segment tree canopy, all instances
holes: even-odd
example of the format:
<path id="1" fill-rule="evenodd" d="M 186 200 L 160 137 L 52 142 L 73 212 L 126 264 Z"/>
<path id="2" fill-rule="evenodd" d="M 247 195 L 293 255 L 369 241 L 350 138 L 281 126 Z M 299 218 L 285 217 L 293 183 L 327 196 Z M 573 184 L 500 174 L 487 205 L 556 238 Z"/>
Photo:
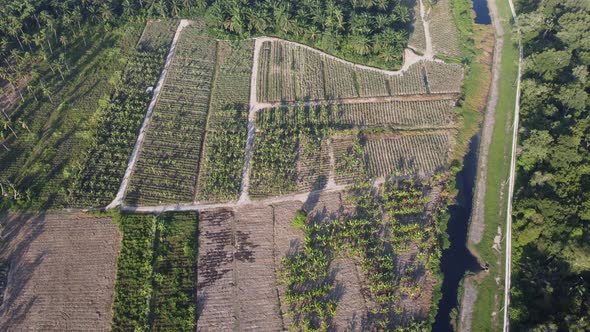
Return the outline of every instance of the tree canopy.
<path id="1" fill-rule="evenodd" d="M 514 209 L 514 273 L 511 314 L 512 325 L 516 330 L 579 331 L 590 329 L 590 113 L 590 81 L 587 76 L 590 63 L 590 3 L 583 0 L 520 0 L 520 21 L 525 54 L 521 114 L 519 167 Z"/>
<path id="2" fill-rule="evenodd" d="M 272 35 L 304 43 L 349 60 L 381 67 L 393 68 L 401 64 L 403 52 L 408 40 L 408 30 L 414 15 L 411 7 L 399 0 L 347 0 L 343 1 L 329 0 L 325 1 L 315 0 L 288 1 L 282 0 L 214 0 L 208 10 L 207 15 L 209 24 L 220 34 L 241 37 L 264 35 Z"/>

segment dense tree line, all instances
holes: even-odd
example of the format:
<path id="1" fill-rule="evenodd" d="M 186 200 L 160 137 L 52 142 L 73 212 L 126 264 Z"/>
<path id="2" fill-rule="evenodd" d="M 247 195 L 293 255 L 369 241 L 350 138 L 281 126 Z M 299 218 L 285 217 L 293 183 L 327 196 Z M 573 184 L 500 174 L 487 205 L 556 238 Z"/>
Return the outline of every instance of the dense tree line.
<path id="1" fill-rule="evenodd" d="M 129 20 L 146 17 L 176 17 L 189 15 L 203 11 L 206 6 L 206 0 L 65 0 L 61 1 L 41 0 L 7 0 L 2 3 L 0 13 L 0 59 L 4 60 L 0 68 L 0 78 L 14 84 L 31 62 L 40 61 L 47 61 L 53 58 L 67 58 L 67 47 L 72 41 L 81 37 L 86 43 L 84 25 L 89 24 L 99 26 L 108 31 L 120 20 Z"/>
<path id="2" fill-rule="evenodd" d="M 239 36 L 272 35 L 304 43 L 353 61 L 391 68 L 402 63 L 402 52 L 408 41 L 408 30 L 413 17 L 412 9 L 400 0 L 306 0 L 296 1 L 274 0 L 215 0 L 208 9 L 207 14 L 209 24 L 220 33 Z"/>
<path id="3" fill-rule="evenodd" d="M 518 330 L 557 331 L 586 331 L 590 329 L 590 118 L 590 79 L 588 69 L 590 65 L 590 3 L 586 0 L 521 0 L 519 4 L 521 29 L 525 55 L 522 87 L 520 143 L 521 147 L 518 163 L 518 180 L 515 199 L 514 248 L 514 263 L 511 316 L 513 329 Z"/>

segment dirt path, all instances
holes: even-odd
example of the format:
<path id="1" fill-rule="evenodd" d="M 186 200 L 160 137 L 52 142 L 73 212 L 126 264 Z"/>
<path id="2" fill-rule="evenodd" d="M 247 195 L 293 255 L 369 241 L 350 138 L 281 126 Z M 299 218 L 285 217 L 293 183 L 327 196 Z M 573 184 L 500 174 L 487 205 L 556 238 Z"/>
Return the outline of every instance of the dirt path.
<path id="1" fill-rule="evenodd" d="M 122 204 L 130 179 L 136 164 L 140 148 L 143 143 L 147 129 L 149 124 L 161 90 L 165 80 L 174 55 L 177 42 L 183 29 L 190 24 L 190 20 L 181 20 L 178 25 L 167 56 L 164 67 L 154 90 L 152 99 L 149 105 L 135 145 L 128 163 L 128 165 L 123 178 L 119 189 L 115 198 L 106 208 L 111 209 Z"/>
<path id="2" fill-rule="evenodd" d="M 306 202 L 310 196 L 328 193 L 344 191 L 350 185 L 335 185 L 331 188 L 327 189 L 323 189 L 307 192 L 279 196 L 258 200 L 244 200 L 232 201 L 221 203 L 198 203 L 174 204 L 151 206 L 128 206 L 122 205 L 120 206 L 121 210 L 126 211 L 149 213 L 177 212 L 192 211 L 198 211 L 222 208 L 234 208 L 251 205 L 265 206 L 290 201 L 295 201 Z"/>
<path id="3" fill-rule="evenodd" d="M 432 43 L 432 40 L 430 32 L 428 16 L 430 11 L 430 8 L 427 14 L 423 1 L 424 0 L 420 0 L 420 13 L 422 20 L 424 29 L 425 37 L 426 48 L 424 56 L 424 58 L 428 60 L 432 60 L 434 59 Z M 404 62 L 404 68 L 406 64 Z"/>
<path id="4" fill-rule="evenodd" d="M 250 176 L 250 161 L 253 148 L 255 132 L 255 119 L 257 111 L 261 108 L 257 100 L 257 93 L 258 71 L 259 57 L 260 49 L 263 43 L 258 37 L 255 41 L 250 87 L 250 98 L 249 103 L 250 107 L 248 116 L 247 135 L 244 163 L 242 175 L 242 179 L 239 202 L 242 204 L 247 204 L 250 200 L 249 194 Z"/>
<path id="5" fill-rule="evenodd" d="M 510 175 L 508 190 L 508 200 L 506 216 L 506 233 L 505 272 L 504 305 L 503 332 L 509 332 L 509 312 L 510 298 L 511 276 L 511 244 L 512 204 L 515 178 L 516 176 L 516 153 L 518 136 L 519 120 L 519 109 L 521 90 L 521 79 L 522 69 L 523 51 L 522 42 L 520 36 L 520 29 L 517 16 L 514 5 L 512 0 L 509 0 L 512 15 L 517 31 L 519 42 L 519 53 L 517 79 L 517 84 L 515 105 L 513 119 L 514 119 L 513 126 Z"/>
<path id="6" fill-rule="evenodd" d="M 493 22 L 496 38 L 494 49 L 492 69 L 492 81 L 489 93 L 487 105 L 485 112 L 478 154 L 478 172 L 473 202 L 474 201 L 468 236 L 470 244 L 480 244 L 485 228 L 484 219 L 485 206 L 484 206 L 487 177 L 489 148 L 492 138 L 495 121 L 495 114 L 498 98 L 498 88 L 500 75 L 501 57 L 501 51 L 503 47 L 503 30 L 497 10 L 495 0 L 489 0 L 488 5 Z"/>

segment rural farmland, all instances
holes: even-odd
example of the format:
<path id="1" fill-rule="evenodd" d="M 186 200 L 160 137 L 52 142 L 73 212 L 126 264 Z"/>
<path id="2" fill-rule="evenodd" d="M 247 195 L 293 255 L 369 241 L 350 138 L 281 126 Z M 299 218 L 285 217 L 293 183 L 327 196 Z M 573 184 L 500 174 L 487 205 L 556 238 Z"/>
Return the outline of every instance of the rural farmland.
<path id="1" fill-rule="evenodd" d="M 89 119 L 78 119 L 86 144 L 74 159 L 60 159 L 57 152 L 31 148 L 21 163 L 0 170 L 1 199 L 0 204 L 0 324 L 2 330 L 175 331 L 422 331 L 431 329 L 437 318 L 443 285 L 441 258 L 448 245 L 447 232 L 451 206 L 457 205 L 457 179 L 468 142 L 481 118 L 463 84 L 472 77 L 470 53 L 457 26 L 452 0 L 431 3 L 421 0 L 401 0 L 371 4 L 327 2 L 299 21 L 287 18 L 306 14 L 300 3 L 279 1 L 266 9 L 257 2 L 241 1 L 251 12 L 244 16 L 227 0 L 217 0 L 201 4 L 133 3 L 140 14 L 130 25 L 106 26 L 93 38 L 113 38 L 103 56 L 106 80 Z M 58 134 L 47 129 L 26 133 L 19 129 L 7 136 L 14 124 L 7 115 L 0 150 L 0 165 L 4 165 L 28 143 Z M 20 175 L 18 167 L 33 172 L 46 168 L 62 187 L 43 201 L 35 196 L 37 187 L 19 189 L 34 177 Z M 48 26 L 42 31 L 45 44 L 65 53 L 72 42 Z M 290 27 L 322 18 L 327 12 L 326 23 L 307 29 Z M 88 15 L 90 21 L 107 20 L 106 6 Z M 52 64 L 44 71 L 68 84 L 68 79 Z M 110 73 L 105 59 L 118 59 L 119 67 Z M 111 14 L 124 16 L 129 6 L 120 4 Z M 70 79 L 83 80 L 86 71 L 66 73 Z M 55 112 L 68 112 L 68 103 L 57 103 Z M 271 11 L 275 22 L 255 18 Z M 83 35 L 75 35 L 80 48 L 88 42 Z M 57 113 L 52 121 L 59 124 L 63 113 Z M 448 314 L 443 323 L 451 326 L 453 318 Z M 48 24 L 44 17 L 30 26 Z"/>

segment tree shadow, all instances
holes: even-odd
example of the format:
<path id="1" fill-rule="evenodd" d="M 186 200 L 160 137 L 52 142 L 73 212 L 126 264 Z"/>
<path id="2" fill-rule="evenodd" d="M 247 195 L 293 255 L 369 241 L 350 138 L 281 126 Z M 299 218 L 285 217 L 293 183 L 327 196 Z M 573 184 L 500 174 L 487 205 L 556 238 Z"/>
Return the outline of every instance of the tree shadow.
<path id="1" fill-rule="evenodd" d="M 25 295 L 30 281 L 35 274 L 35 270 L 42 264 L 47 253 L 46 251 L 42 252 L 30 262 L 24 261 L 29 250 L 30 246 L 45 230 L 45 212 L 38 215 L 27 213 L 16 216 L 5 216 L 2 221 L 2 243 L 0 246 L 0 251 L 3 263 L 7 265 L 6 281 L 1 306 L 0 304 L 1 330 L 13 329 L 23 323 L 31 309 L 38 300 L 38 296 L 33 295 L 29 300 L 18 302 Z"/>

